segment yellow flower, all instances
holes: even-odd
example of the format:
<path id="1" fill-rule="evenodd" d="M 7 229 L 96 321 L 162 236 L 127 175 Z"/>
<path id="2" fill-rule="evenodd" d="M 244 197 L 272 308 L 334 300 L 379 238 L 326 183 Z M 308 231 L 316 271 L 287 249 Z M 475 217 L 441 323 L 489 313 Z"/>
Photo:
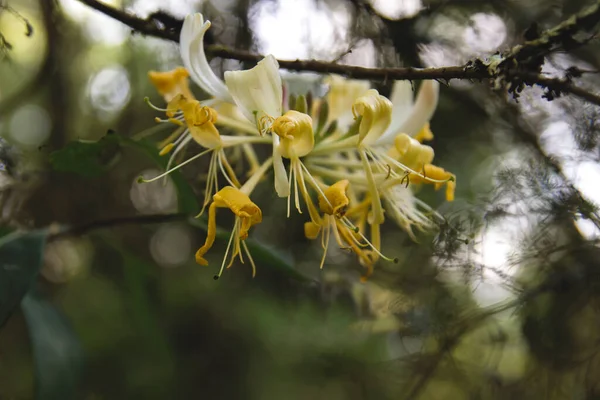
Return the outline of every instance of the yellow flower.
<path id="1" fill-rule="evenodd" d="M 227 257 L 230 251 L 232 252 L 227 268 L 231 266 L 236 257 L 239 256 L 241 263 L 245 262 L 242 257 L 241 250 L 243 248 L 251 263 L 254 277 L 256 269 L 254 262 L 244 241 L 248 236 L 249 229 L 262 221 L 262 213 L 260 208 L 250 200 L 249 196 L 240 190 L 230 186 L 226 186 L 215 194 L 209 209 L 207 237 L 205 243 L 196 253 L 196 262 L 201 265 L 208 265 L 208 261 L 203 257 L 213 245 L 216 235 L 216 212 L 217 208 L 228 208 L 235 216 L 235 220 L 233 228 L 220 271 L 215 277 L 216 280 L 220 277 L 226 264 Z"/>
<path id="2" fill-rule="evenodd" d="M 346 193 L 349 184 L 349 180 L 341 180 L 328 187 L 324 192 L 325 197 L 319 195 L 319 206 L 322 212 L 329 215 L 333 215 L 341 219 L 345 214 L 350 203 L 350 201 Z"/>
<path id="3" fill-rule="evenodd" d="M 180 98 L 179 107 L 182 110 L 184 119 L 191 135 L 196 142 L 207 149 L 215 149 L 221 147 L 222 143 L 220 135 L 217 129 L 214 125 L 217 119 L 217 114 L 215 110 L 207 106 L 202 106 L 199 101 Z"/>
<path id="4" fill-rule="evenodd" d="M 320 267 L 323 268 L 332 231 L 339 248 L 348 249 L 357 255 L 361 265 L 367 268 L 367 273 L 360 279 L 364 281 L 371 275 L 375 263 L 381 257 L 388 261 L 394 261 L 380 253 L 379 224 L 373 224 L 371 234 L 372 241 L 367 240 L 362 231 L 346 217 L 346 213 L 350 214 L 362 211 L 365 203 L 358 206 L 354 210 L 349 209 L 350 201 L 347 192 L 349 185 L 349 180 L 341 180 L 323 190 L 323 195 L 319 195 L 319 208 L 324 214 L 323 218 L 314 219 L 304 225 L 305 236 L 309 239 L 314 240 L 322 233 L 321 244 L 323 251 Z"/>
<path id="5" fill-rule="evenodd" d="M 337 75 L 331 75 L 324 79 L 324 83 L 330 87 L 326 97 L 328 108 L 328 114 L 327 125 L 335 120 L 341 129 L 347 129 L 352 120 L 351 108 L 355 100 L 366 93 L 370 89 L 370 85 L 368 81 L 353 80 L 347 79 Z"/>
<path id="6" fill-rule="evenodd" d="M 170 101 L 175 97 L 180 94 L 189 99 L 193 99 L 194 97 L 190 90 L 188 80 L 189 74 L 187 70 L 181 66 L 173 70 L 165 72 L 149 71 L 148 74 L 150 80 L 156 88 L 159 93 L 163 96 L 166 102 Z"/>
<path id="7" fill-rule="evenodd" d="M 356 99 L 352 107 L 352 109 L 355 119 L 361 117 L 358 142 L 359 144 L 370 145 L 375 143 L 386 130 L 391 122 L 392 112 L 392 104 L 388 99 L 380 95 L 376 89 L 371 89 L 362 96 Z"/>
<path id="8" fill-rule="evenodd" d="M 310 153 L 314 147 L 314 137 L 312 125 L 312 118 L 306 114 L 294 110 L 290 110 L 283 115 L 275 120 L 271 128 L 281 139 L 280 144 L 280 151 L 282 156 L 290 159 L 305 156 Z"/>

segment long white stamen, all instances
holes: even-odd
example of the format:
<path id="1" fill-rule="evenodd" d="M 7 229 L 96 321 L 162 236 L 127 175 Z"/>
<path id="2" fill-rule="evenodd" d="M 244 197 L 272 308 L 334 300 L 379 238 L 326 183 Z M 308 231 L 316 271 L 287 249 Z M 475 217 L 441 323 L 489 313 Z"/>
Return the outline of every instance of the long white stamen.
<path id="1" fill-rule="evenodd" d="M 237 187 L 237 185 L 233 183 L 229 176 L 226 172 L 224 167 L 223 164 L 222 158 L 225 157 L 224 153 L 222 149 L 218 150 L 216 150 L 218 160 L 218 164 L 221 171 L 227 181 L 231 186 L 236 187 Z"/>
<path id="2" fill-rule="evenodd" d="M 381 200 L 377 189 L 371 166 L 363 149 L 361 148 L 359 151 L 359 155 L 363 164 L 364 169 L 366 174 L 368 186 L 368 190 L 370 194 L 371 198 L 372 209 L 373 215 L 373 223 L 382 223 L 384 220 L 383 209 L 381 204 Z"/>
<path id="3" fill-rule="evenodd" d="M 289 187 L 288 190 L 289 194 L 287 197 L 287 218 L 291 217 L 290 216 L 291 204 L 291 197 L 293 196 L 292 189 L 292 183 L 294 172 L 294 168 L 290 168 L 288 180 Z"/>
<path id="4" fill-rule="evenodd" d="M 143 183 L 149 183 L 157 180 L 165 176 L 166 176 L 174 171 L 195 160 L 212 151 L 212 149 L 208 149 L 195 156 L 194 156 L 187 160 L 183 162 L 162 174 L 149 180 L 147 180 L 142 177 L 138 177 L 138 182 Z"/>
<path id="5" fill-rule="evenodd" d="M 236 136 L 222 135 L 220 136 L 222 143 L 222 147 L 229 147 L 236 146 L 247 143 L 252 143 L 271 144 L 273 139 L 269 136 Z"/>
<path id="6" fill-rule="evenodd" d="M 256 274 L 256 266 L 254 261 L 249 250 L 245 241 L 242 241 L 242 246 L 247 255 L 249 260 L 252 267 L 252 277 L 254 278 Z"/>
<path id="7" fill-rule="evenodd" d="M 149 98 L 150 97 L 145 97 L 144 100 L 148 106 L 157 111 L 163 112 L 167 112 L 168 111 L 166 108 L 162 108 L 158 107 L 151 102 Z"/>
<path id="8" fill-rule="evenodd" d="M 219 279 L 222 274 L 226 264 L 227 259 L 234 237 L 236 233 L 236 228 L 238 225 L 239 221 L 239 217 L 236 217 L 235 220 L 234 228 L 232 230 L 228 243 L 226 250 L 219 273 L 216 275 L 215 279 Z"/>
<path id="9" fill-rule="evenodd" d="M 322 269 L 323 268 L 329 246 L 330 237 L 331 231 L 331 225 L 328 221 L 325 225 L 323 234 L 322 239 L 323 254 L 322 257 L 320 265 L 320 269 Z"/>
<path id="10" fill-rule="evenodd" d="M 302 175 L 302 171 L 298 164 L 302 162 L 300 160 L 296 158 L 296 159 L 292 160 L 292 164 L 291 169 L 294 169 L 295 171 L 294 189 L 295 201 L 295 206 L 297 210 L 302 215 L 302 211 L 300 205 L 299 192 L 298 187 L 298 183 L 299 175 L 301 176 Z"/>

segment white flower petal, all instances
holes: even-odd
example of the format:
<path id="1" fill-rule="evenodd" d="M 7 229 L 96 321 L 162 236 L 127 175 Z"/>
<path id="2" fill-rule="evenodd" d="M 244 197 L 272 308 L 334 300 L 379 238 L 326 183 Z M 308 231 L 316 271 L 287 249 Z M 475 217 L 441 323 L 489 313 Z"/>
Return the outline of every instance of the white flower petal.
<path id="1" fill-rule="evenodd" d="M 396 81 L 393 86 L 390 99 L 393 105 L 392 114 L 392 121 L 385 134 L 386 136 L 390 131 L 394 135 L 398 133 L 401 126 L 406 120 L 410 113 L 413 103 L 413 84 L 409 81 Z"/>
<path id="2" fill-rule="evenodd" d="M 273 160 L 274 182 L 275 189 L 279 197 L 288 197 L 290 194 L 289 186 L 289 182 L 281 153 L 279 149 L 280 142 L 279 137 L 273 132 Z"/>
<path id="3" fill-rule="evenodd" d="M 210 21 L 204 21 L 203 15 L 199 13 L 187 15 L 184 21 L 180 36 L 180 51 L 184 66 L 188 70 L 193 81 L 201 88 L 215 98 L 225 101 L 233 101 L 224 83 L 212 70 L 209 64 L 204 51 L 204 35 L 211 25 Z"/>
<path id="4" fill-rule="evenodd" d="M 396 114 L 393 115 L 393 120 L 392 124 L 382 137 L 378 140 L 377 145 L 386 145 L 392 143 L 397 134 L 404 133 L 414 137 L 431 118 L 437 106 L 439 95 L 439 85 L 438 81 L 428 80 L 421 85 L 416 101 L 413 106 L 409 108 L 410 112 L 406 112 L 403 118 L 396 120 Z M 406 88 L 399 88 L 398 90 L 406 91 Z M 396 103 L 394 103 L 394 112 L 396 109 Z"/>
<path id="5" fill-rule="evenodd" d="M 415 136 L 431 118 L 437 106 L 439 95 L 439 84 L 437 81 L 429 80 L 424 82 L 421 86 L 415 103 L 408 118 L 404 122 L 400 128 L 400 132 L 404 132 L 411 136 Z"/>
<path id="6" fill-rule="evenodd" d="M 279 73 L 279 65 L 276 59 L 272 55 L 268 55 L 255 66 L 251 69 L 243 71 L 229 71 L 225 72 L 225 82 L 235 102 L 243 113 L 250 121 L 255 122 L 265 115 L 276 118 L 282 115 L 282 105 L 283 93 L 281 77 Z"/>

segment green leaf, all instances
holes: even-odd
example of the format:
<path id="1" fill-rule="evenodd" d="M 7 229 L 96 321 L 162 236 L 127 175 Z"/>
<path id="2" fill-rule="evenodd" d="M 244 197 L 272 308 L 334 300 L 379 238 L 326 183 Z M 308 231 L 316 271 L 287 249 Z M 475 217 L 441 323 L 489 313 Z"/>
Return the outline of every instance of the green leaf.
<path id="1" fill-rule="evenodd" d="M 108 171 L 115 164 L 110 162 L 119 154 L 119 149 L 123 147 L 133 148 L 144 153 L 159 166 L 165 170 L 169 158 L 160 156 L 158 150 L 153 142 L 145 140 L 134 140 L 109 131 L 103 138 L 96 142 L 78 141 L 71 142 L 62 149 L 54 152 L 50 155 L 50 163 L 54 169 L 58 171 L 75 173 L 85 177 L 97 177 Z M 184 213 L 193 214 L 199 212 L 199 206 L 194 192 L 179 171 L 175 171 L 168 175 L 177 188 L 179 203 L 179 211 Z"/>
<path id="2" fill-rule="evenodd" d="M 29 290 L 39 271 L 41 265 L 44 246 L 47 234 L 47 230 L 39 230 L 28 232 L 18 232 L 6 235 L 0 239 L 0 326 L 1 328 Z"/>
<path id="3" fill-rule="evenodd" d="M 97 142 L 83 141 L 75 141 L 68 143 L 65 147 L 50 154 L 49 162 L 55 170 L 63 172 L 71 172 L 86 177 L 96 177 L 101 175 L 107 171 L 111 165 L 110 161 L 113 160 L 118 153 L 119 147 L 119 136 L 113 133 L 109 133 Z"/>
<path id="4" fill-rule="evenodd" d="M 39 400 L 66 400 L 75 398 L 77 385 L 80 375 L 83 359 L 81 346 L 73 330 L 63 314 L 51 303 L 30 292 L 22 301 L 21 307 L 28 325 L 35 366 L 36 390 L 35 398 Z"/>

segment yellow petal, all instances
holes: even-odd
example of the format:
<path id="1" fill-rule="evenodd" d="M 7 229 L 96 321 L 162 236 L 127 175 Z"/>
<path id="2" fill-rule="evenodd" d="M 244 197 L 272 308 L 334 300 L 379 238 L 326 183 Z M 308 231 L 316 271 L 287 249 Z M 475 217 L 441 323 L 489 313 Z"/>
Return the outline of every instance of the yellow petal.
<path id="1" fill-rule="evenodd" d="M 181 101 L 180 106 L 183 112 L 186 123 L 194 140 L 202 146 L 209 149 L 213 149 L 221 146 L 222 142 L 218 131 L 214 124 L 216 122 L 217 116 L 216 111 L 209 107 L 203 106 L 196 100 L 190 101 Z"/>
<path id="2" fill-rule="evenodd" d="M 304 229 L 305 237 L 312 240 L 316 239 L 319 235 L 322 226 L 312 221 L 311 221 L 304 223 Z"/>
<path id="3" fill-rule="evenodd" d="M 213 196 L 213 201 L 209 208 L 207 236 L 205 243 L 197 252 L 195 257 L 198 264 L 203 265 L 208 265 L 208 261 L 203 257 L 213 245 L 216 235 L 216 208 L 229 208 L 241 221 L 239 236 L 237 239 L 246 240 L 250 227 L 262 221 L 262 213 L 259 207 L 251 201 L 249 197 L 238 189 L 231 186 L 226 186 Z"/>
<path id="4" fill-rule="evenodd" d="M 319 196 L 319 206 L 322 212 L 330 215 L 334 215 L 339 218 L 344 217 L 350 202 L 346 194 L 347 189 L 349 185 L 349 180 L 342 180 L 335 183 L 323 191 L 327 200 L 321 196 Z"/>
<path id="5" fill-rule="evenodd" d="M 275 120 L 272 126 L 272 130 L 281 138 L 280 151 L 282 156 L 287 158 L 302 157 L 310 153 L 314 147 L 314 135 L 312 125 L 312 118 L 306 114 L 293 110 L 291 110 Z"/>
<path id="6" fill-rule="evenodd" d="M 434 156 L 434 152 L 431 147 L 420 143 L 406 134 L 402 133 L 397 136 L 394 141 L 396 154 L 396 158 L 402 163 L 411 169 L 420 170 L 423 166 L 432 163 Z"/>
<path id="7" fill-rule="evenodd" d="M 359 143 L 367 145 L 373 144 L 386 130 L 391 121 L 392 111 L 392 104 L 388 99 L 380 95 L 376 89 L 371 89 L 362 96 L 355 100 L 352 109 L 355 119 L 362 115 L 359 130 Z"/>
<path id="8" fill-rule="evenodd" d="M 263 116 L 277 117 L 281 115 L 283 91 L 281 78 L 279 74 L 279 65 L 276 59 L 271 55 L 267 55 L 264 59 L 258 62 L 256 66 L 248 70 L 240 71 L 226 71 L 224 75 L 226 85 L 236 104 L 247 119 L 253 122 L 259 122 Z"/>
<path id="9" fill-rule="evenodd" d="M 250 198 L 244 193 L 238 189 L 231 186 L 226 186 L 213 196 L 214 203 L 219 207 L 228 207 L 234 214 L 242 219 L 240 231 L 240 238 L 243 240 L 247 238 L 250 227 L 261 222 L 262 222 L 262 212 L 258 206 L 250 200 Z"/>
<path id="10" fill-rule="evenodd" d="M 332 75 L 324 79 L 324 83 L 330 87 L 326 97 L 328 106 L 328 118 L 326 122 L 330 123 L 337 120 L 342 119 L 341 127 L 345 127 L 347 124 L 344 120 L 345 114 L 349 114 L 349 110 L 351 110 L 354 100 L 364 94 L 369 90 L 370 86 L 369 81 L 351 80 L 336 75 Z M 350 115 L 348 119 L 352 120 Z"/>
<path id="11" fill-rule="evenodd" d="M 188 78 L 189 74 L 187 70 L 181 66 L 173 70 L 165 72 L 149 71 L 148 74 L 150 80 L 160 94 L 164 97 L 165 101 L 169 102 L 176 96 L 180 94 L 192 100 L 194 97 L 189 88 Z"/>
<path id="12" fill-rule="evenodd" d="M 416 140 L 420 142 L 429 141 L 433 139 L 434 137 L 432 131 L 431 131 L 429 122 L 423 126 L 423 127 L 417 134 L 414 138 Z"/>

